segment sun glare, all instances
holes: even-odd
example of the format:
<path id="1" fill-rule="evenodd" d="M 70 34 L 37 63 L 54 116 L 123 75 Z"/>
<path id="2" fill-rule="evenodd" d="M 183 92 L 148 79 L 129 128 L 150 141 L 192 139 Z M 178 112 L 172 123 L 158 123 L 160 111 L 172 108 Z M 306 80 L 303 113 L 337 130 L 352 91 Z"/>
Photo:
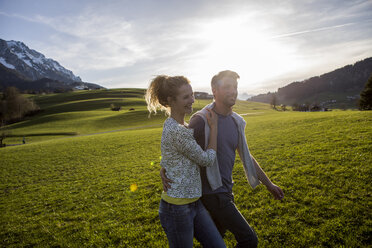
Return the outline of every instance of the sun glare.
<path id="1" fill-rule="evenodd" d="M 130 190 L 131 192 L 135 192 L 138 188 L 137 184 L 134 183 L 130 185 Z"/>
<path id="2" fill-rule="evenodd" d="M 271 78 L 274 80 L 276 76 L 294 70 L 298 64 L 295 55 L 295 47 L 292 47 L 279 39 L 270 38 L 274 35 L 269 33 L 259 26 L 265 26 L 257 23 L 257 20 L 245 18 L 234 17 L 229 19 L 216 20 L 201 26 L 200 34 L 198 38 L 203 40 L 209 44 L 198 60 L 200 64 L 195 67 L 200 68 L 205 72 L 214 73 L 222 70 L 229 69 L 237 71 L 241 77 L 240 87 L 249 88 L 259 88 L 261 83 L 266 80 Z"/>

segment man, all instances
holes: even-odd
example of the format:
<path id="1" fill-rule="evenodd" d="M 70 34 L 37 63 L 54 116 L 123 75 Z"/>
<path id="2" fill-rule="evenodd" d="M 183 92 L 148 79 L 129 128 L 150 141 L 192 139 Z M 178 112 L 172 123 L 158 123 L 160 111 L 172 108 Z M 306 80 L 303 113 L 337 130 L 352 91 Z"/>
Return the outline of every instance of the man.
<path id="1" fill-rule="evenodd" d="M 237 80 L 241 77 L 235 72 L 226 70 L 219 73 L 212 78 L 211 85 L 214 98 L 214 102 L 192 116 L 189 127 L 194 129 L 194 136 L 197 142 L 202 148 L 206 148 L 209 132 L 208 125 L 206 125 L 205 113 L 207 108 L 213 109 L 217 113 L 218 117 L 217 159 L 212 167 L 205 168 L 201 168 L 202 189 L 203 191 L 202 202 L 209 212 L 222 236 L 223 236 L 227 229 L 233 233 L 238 243 L 237 247 L 257 247 L 258 241 L 256 234 L 234 204 L 232 172 L 235 160 L 236 149 L 238 151 L 249 183 L 254 188 L 261 182 L 273 195 L 275 199 L 281 200 L 284 196 L 282 189 L 276 185 L 272 183 L 254 158 L 249 152 L 244 132 L 245 127 L 245 123 L 244 119 L 232 110 L 237 98 Z M 170 181 L 166 177 L 165 170 L 161 170 L 161 175 L 163 183 L 163 187 L 165 191 L 170 187 Z"/>

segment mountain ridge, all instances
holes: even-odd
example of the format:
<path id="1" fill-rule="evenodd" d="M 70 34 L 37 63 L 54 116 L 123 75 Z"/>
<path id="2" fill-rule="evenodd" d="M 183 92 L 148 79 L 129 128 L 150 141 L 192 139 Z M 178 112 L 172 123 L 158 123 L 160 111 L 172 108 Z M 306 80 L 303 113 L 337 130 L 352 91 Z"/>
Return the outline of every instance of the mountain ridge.
<path id="1" fill-rule="evenodd" d="M 270 92 L 252 97 L 246 100 L 268 103 L 272 103 L 274 96 L 278 105 L 282 104 L 286 105 L 309 104 L 316 104 L 325 107 L 345 107 L 356 108 L 359 96 L 370 76 L 372 76 L 372 57 L 370 57 L 350 65 L 350 64 L 319 76 L 311 77 L 302 81 L 296 81 L 279 88 L 276 92 Z"/>
<path id="2" fill-rule="evenodd" d="M 83 82 L 79 76 L 75 76 L 72 71 L 69 70 L 60 65 L 57 61 L 46 57 L 41 53 L 35 50 L 31 49 L 21 41 L 6 41 L 0 38 L 0 88 L 5 88 L 11 86 L 17 87 L 21 90 L 54 91 L 63 91 L 75 89 L 92 89 L 103 88 L 102 86 L 95 84 Z"/>
<path id="3" fill-rule="evenodd" d="M 56 80 L 67 83 L 78 82 L 82 82 L 81 78 L 74 75 L 72 71 L 68 70 L 62 66 L 56 61 L 52 59 L 46 57 L 42 54 L 30 48 L 20 41 L 7 41 L 0 39 L 0 63 L 9 68 L 17 70 L 20 74 L 32 80 L 37 80 L 43 78 L 48 78 Z"/>

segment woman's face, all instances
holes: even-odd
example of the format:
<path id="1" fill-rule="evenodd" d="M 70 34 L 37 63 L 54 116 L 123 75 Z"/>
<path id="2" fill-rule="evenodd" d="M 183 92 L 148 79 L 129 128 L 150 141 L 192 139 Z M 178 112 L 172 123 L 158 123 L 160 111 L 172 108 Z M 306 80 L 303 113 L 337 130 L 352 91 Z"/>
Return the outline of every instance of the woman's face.
<path id="1" fill-rule="evenodd" d="M 170 106 L 171 108 L 171 112 L 176 113 L 174 112 L 181 114 L 188 114 L 192 113 L 192 105 L 194 102 L 194 97 L 191 85 L 189 84 L 184 84 L 178 89 L 178 93 L 175 99 L 172 99 Z"/>

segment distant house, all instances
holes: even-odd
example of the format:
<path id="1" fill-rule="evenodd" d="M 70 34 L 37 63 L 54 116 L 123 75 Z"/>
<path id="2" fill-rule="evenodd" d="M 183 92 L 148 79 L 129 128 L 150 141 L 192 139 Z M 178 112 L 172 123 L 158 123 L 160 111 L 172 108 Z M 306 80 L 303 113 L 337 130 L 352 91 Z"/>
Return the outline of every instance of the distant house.
<path id="1" fill-rule="evenodd" d="M 310 112 L 315 112 L 320 111 L 325 112 L 323 111 L 328 111 L 330 110 L 326 107 L 321 106 L 317 104 L 311 104 L 313 105 L 305 104 L 299 104 L 301 105 L 296 105 L 292 106 L 293 111 Z"/>
<path id="2" fill-rule="evenodd" d="M 83 85 L 77 85 L 79 86 L 75 86 L 74 89 L 77 90 L 85 90 L 85 86 Z"/>
<path id="3" fill-rule="evenodd" d="M 205 92 L 194 92 L 194 95 L 195 99 L 213 99 L 213 95 L 209 94 Z"/>
<path id="4" fill-rule="evenodd" d="M 358 98 L 360 96 L 357 95 L 355 96 L 347 96 L 347 100 L 354 100 Z"/>

